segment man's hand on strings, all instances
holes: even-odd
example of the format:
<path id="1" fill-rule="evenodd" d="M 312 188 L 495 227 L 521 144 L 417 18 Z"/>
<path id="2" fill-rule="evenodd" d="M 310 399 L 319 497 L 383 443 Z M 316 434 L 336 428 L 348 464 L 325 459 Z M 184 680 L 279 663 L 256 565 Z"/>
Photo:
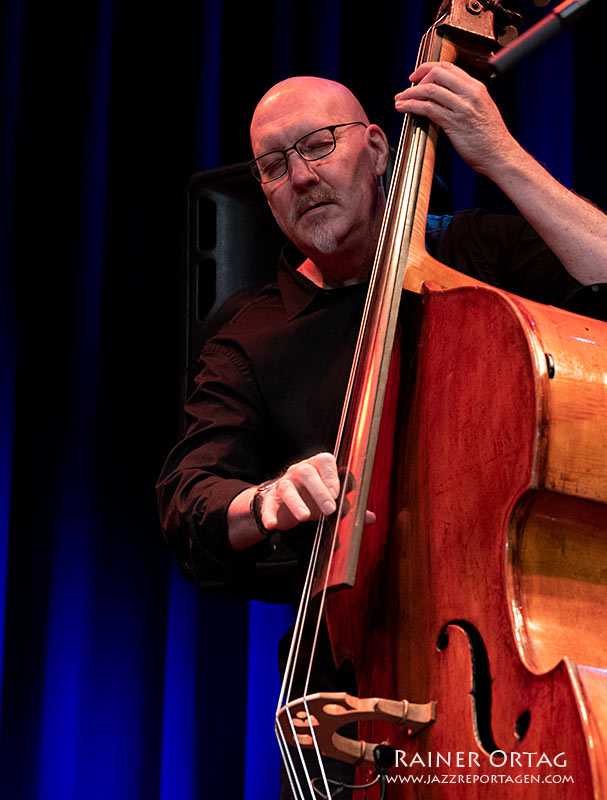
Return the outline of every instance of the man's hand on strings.
<path id="1" fill-rule="evenodd" d="M 266 487 L 261 497 L 261 522 L 267 531 L 279 530 L 287 531 L 306 521 L 319 520 L 322 515 L 331 516 L 336 510 L 341 484 L 335 459 L 331 453 L 320 453 L 291 465 L 282 476 Z M 237 494 L 227 509 L 228 538 L 233 550 L 240 551 L 252 546 L 263 538 L 251 514 L 251 504 L 259 487 L 252 486 Z M 375 513 L 366 510 L 365 525 L 374 523 L 376 519 Z M 341 506 L 341 516 L 345 515 L 351 507 L 346 496 Z M 353 488 L 353 480 L 350 476 L 347 492 Z"/>
<path id="2" fill-rule="evenodd" d="M 324 452 L 291 465 L 264 495 L 261 510 L 261 516 L 264 527 L 269 530 L 289 530 L 302 522 L 319 519 L 323 514 L 329 516 L 337 510 L 336 501 L 340 492 L 340 480 L 334 455 Z M 364 524 L 370 524 L 375 521 L 375 515 L 367 510 Z"/>
<path id="3" fill-rule="evenodd" d="M 516 143 L 506 126 L 498 109 L 483 83 L 473 78 L 460 68 L 448 62 L 426 62 L 418 67 L 409 78 L 415 85 L 395 95 L 395 108 L 402 113 L 411 113 L 427 117 L 443 129 L 460 155 L 478 172 L 490 176 L 501 159 Z"/>
<path id="4" fill-rule="evenodd" d="M 261 511 L 262 522 L 267 530 L 289 530 L 302 522 L 319 519 L 323 514 L 329 516 L 337 510 L 336 501 L 340 492 L 340 480 L 335 459 L 331 453 L 324 452 L 291 465 L 281 477 L 277 479 L 264 496 Z M 364 524 L 370 524 L 375 521 L 375 515 L 367 510 Z"/>
<path id="5" fill-rule="evenodd" d="M 322 514 L 331 515 L 336 509 L 336 500 L 339 494 L 340 482 L 334 457 L 331 453 L 321 453 L 290 466 L 282 476 L 278 478 L 263 498 L 261 509 L 261 516 L 264 527 L 269 530 L 288 530 L 300 523 L 310 520 L 318 520 Z"/>

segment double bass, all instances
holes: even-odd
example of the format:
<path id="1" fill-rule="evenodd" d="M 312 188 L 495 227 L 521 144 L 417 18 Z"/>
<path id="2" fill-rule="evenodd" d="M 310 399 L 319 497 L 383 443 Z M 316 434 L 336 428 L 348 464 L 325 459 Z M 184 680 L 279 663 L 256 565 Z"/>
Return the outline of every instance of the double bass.
<path id="1" fill-rule="evenodd" d="M 423 242 L 438 130 L 430 122 L 409 116 L 405 120 L 335 451 L 343 483 L 337 513 L 319 523 L 277 713 L 276 729 L 296 798 L 331 796 L 330 782 L 297 778 L 303 748 L 357 765 L 357 780 L 370 798 L 606 798 L 607 789 L 607 414 L 607 324 L 516 297 L 451 270 L 428 255 Z M 422 40 L 418 62 L 446 60 L 482 71 L 510 16 L 496 0 L 444 0 L 435 22 Z M 357 672 L 358 698 L 343 693 L 291 695 L 294 672 L 300 668 L 304 630 L 316 641 L 324 615 L 336 665 L 349 661 Z M 347 738 L 338 729 L 352 721 L 359 722 L 359 739 Z M 362 531 L 366 507 L 377 513 L 376 524 Z"/>

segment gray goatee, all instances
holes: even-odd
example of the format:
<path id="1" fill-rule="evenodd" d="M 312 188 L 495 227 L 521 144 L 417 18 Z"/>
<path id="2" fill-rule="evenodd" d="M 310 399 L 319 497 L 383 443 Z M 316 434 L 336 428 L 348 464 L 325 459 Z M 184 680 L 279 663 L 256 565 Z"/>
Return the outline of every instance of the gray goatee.
<path id="1" fill-rule="evenodd" d="M 314 219 L 314 225 L 311 235 L 313 245 L 320 253 L 329 254 L 333 252 L 337 249 L 338 243 L 336 236 L 330 225 L 324 219 Z M 293 209 L 292 214 L 294 218 L 298 218 L 311 204 L 324 203 L 331 203 L 340 201 L 337 193 L 323 189 L 316 189 L 309 193 L 304 197 L 298 198 Z"/>

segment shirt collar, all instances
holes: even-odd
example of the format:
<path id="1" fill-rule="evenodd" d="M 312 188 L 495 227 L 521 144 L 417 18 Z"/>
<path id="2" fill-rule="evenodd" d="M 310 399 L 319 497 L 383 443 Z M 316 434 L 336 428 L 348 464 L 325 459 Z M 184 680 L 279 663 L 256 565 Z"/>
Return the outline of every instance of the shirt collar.
<path id="1" fill-rule="evenodd" d="M 292 319 L 307 309 L 312 302 L 317 296 L 321 289 L 303 274 L 296 269 L 306 259 L 295 246 L 289 243 L 283 249 L 280 256 L 278 267 L 278 283 L 283 299 L 288 319 Z"/>
<path id="2" fill-rule="evenodd" d="M 296 268 L 305 260 L 305 256 L 291 243 L 286 243 L 281 253 L 278 266 L 278 283 L 288 319 L 293 319 L 310 308 L 316 300 L 323 306 L 332 298 L 337 301 L 337 296 L 366 294 L 369 284 L 368 280 L 363 282 L 352 284 L 345 287 L 326 289 L 318 286 Z"/>

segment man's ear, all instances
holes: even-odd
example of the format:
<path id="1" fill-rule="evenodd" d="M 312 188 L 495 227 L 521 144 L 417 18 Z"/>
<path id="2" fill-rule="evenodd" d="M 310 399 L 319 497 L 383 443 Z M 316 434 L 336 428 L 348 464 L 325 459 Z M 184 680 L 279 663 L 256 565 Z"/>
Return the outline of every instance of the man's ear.
<path id="1" fill-rule="evenodd" d="M 375 160 L 376 172 L 378 176 L 383 175 L 387 168 L 389 153 L 389 145 L 386 135 L 380 127 L 374 124 L 370 124 L 366 130 L 367 142 Z"/>

